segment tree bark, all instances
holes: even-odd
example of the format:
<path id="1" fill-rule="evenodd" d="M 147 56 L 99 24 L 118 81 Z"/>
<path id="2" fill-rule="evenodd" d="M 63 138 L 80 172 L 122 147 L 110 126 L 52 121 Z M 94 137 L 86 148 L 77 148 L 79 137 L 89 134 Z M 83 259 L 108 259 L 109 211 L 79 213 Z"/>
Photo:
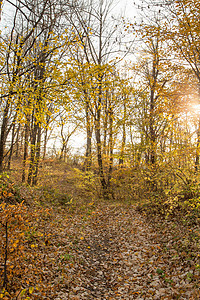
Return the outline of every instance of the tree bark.
<path id="1" fill-rule="evenodd" d="M 41 127 L 38 123 L 37 135 L 37 139 L 35 153 L 35 159 L 33 175 L 32 184 L 35 185 L 37 184 L 38 174 L 39 165 L 40 155 L 41 138 Z"/>
<path id="2" fill-rule="evenodd" d="M 101 144 L 101 114 L 102 96 L 102 76 L 99 75 L 99 93 L 98 97 L 96 110 L 95 127 L 96 140 L 97 148 L 97 158 L 99 171 L 100 181 L 102 186 L 103 194 L 104 198 L 107 199 L 108 197 L 107 184 L 105 178 L 103 167 L 103 162 Z"/>
<path id="3" fill-rule="evenodd" d="M 8 163 L 7 167 L 9 171 L 10 170 L 11 164 L 12 155 L 13 153 L 14 141 L 16 133 L 15 131 L 16 123 L 15 117 L 14 120 L 12 130 L 12 135 L 11 142 L 10 151 L 8 159 Z"/>
<path id="4" fill-rule="evenodd" d="M 22 172 L 22 182 L 25 182 L 26 164 L 26 163 L 28 155 L 28 141 L 30 129 L 29 127 L 30 125 L 30 121 L 27 117 L 25 125 L 24 147 L 23 161 Z"/>
<path id="5" fill-rule="evenodd" d="M 88 100 L 86 100 L 86 127 L 87 137 L 85 161 L 85 169 L 86 171 L 90 171 L 91 170 L 92 160 L 92 139 L 93 127 L 91 123 L 91 118 L 89 104 Z"/>
<path id="6" fill-rule="evenodd" d="M 38 128 L 38 124 L 36 124 L 36 119 L 35 122 L 34 126 L 32 130 L 31 137 L 31 153 L 29 169 L 28 177 L 28 181 L 27 181 L 30 186 L 32 182 L 33 171 L 34 172 L 35 159 L 36 145 L 36 141 Z"/>
<path id="7" fill-rule="evenodd" d="M 113 136 L 113 120 L 114 116 L 113 115 L 113 110 L 112 105 L 113 104 L 109 103 L 109 163 L 108 178 L 108 182 L 107 184 L 109 189 L 110 187 L 111 180 L 113 168 L 113 149 L 114 145 Z"/>
<path id="8" fill-rule="evenodd" d="M 199 119 L 198 123 L 197 136 L 197 143 L 196 150 L 195 165 L 195 170 L 197 173 L 199 166 L 200 150 L 200 116 Z"/>
<path id="9" fill-rule="evenodd" d="M 123 130 L 122 135 L 122 140 L 121 151 L 119 161 L 119 165 L 123 165 L 124 163 L 124 153 L 126 141 L 126 104 L 124 99 L 124 112 L 122 130 Z"/>
<path id="10" fill-rule="evenodd" d="M 4 171 L 3 170 L 3 165 L 4 153 L 5 145 L 7 134 L 6 135 L 8 119 L 8 115 L 10 104 L 9 99 L 7 99 L 6 105 L 3 113 L 3 117 L 1 129 L 0 144 L 0 172 Z"/>

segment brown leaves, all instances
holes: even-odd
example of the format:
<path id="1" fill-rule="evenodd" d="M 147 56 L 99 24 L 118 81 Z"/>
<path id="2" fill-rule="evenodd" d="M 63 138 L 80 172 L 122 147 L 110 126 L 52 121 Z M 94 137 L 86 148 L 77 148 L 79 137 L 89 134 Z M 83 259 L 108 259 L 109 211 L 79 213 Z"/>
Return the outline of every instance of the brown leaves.
<path id="1" fill-rule="evenodd" d="M 82 211 L 74 212 L 63 210 L 28 209 L 22 205 L 9 207 L 3 204 L 2 217 L 11 222 L 13 230 L 9 230 L 9 249 L 7 265 L 9 283 L 8 287 L 9 295 L 2 296 L 11 299 L 83 299 L 138 299 L 142 298 L 153 299 L 170 299 L 187 295 L 188 299 L 192 297 L 198 293 L 197 285 L 199 278 L 199 270 L 196 264 L 188 261 L 187 251 L 181 252 L 175 247 L 174 236 L 165 228 L 162 234 L 160 227 L 156 229 L 150 224 L 145 223 L 141 215 L 136 212 L 134 208 L 130 206 L 127 208 L 104 203 L 92 205 L 92 213 L 89 201 Z M 2 250 L 0 258 L 3 262 L 4 253 Z M 2 236 L 3 241 L 6 236 Z M 178 243 L 179 247 L 183 244 Z"/>
<path id="2" fill-rule="evenodd" d="M 171 299 L 172 295 L 182 295 L 180 289 L 182 289 L 181 279 L 177 277 L 177 268 L 168 268 L 170 257 L 165 258 L 162 245 L 157 242 L 158 235 L 154 230 L 144 223 L 140 215 L 136 214 L 133 208 L 129 209 L 109 207 L 102 206 L 98 211 L 98 214 L 93 214 L 90 219 L 81 223 L 75 218 L 74 222 L 80 227 L 84 225 L 80 236 L 77 240 L 72 248 L 74 258 L 77 262 L 71 267 L 70 274 L 72 278 L 70 296 L 73 299 L 77 298 L 84 299 L 138 299 L 145 296 L 148 300 L 155 296 L 155 299 Z M 69 292 L 63 288 L 62 293 L 58 299 L 64 299 Z M 193 293 L 191 287 L 187 286 L 187 291 L 188 295 Z M 84 235 L 84 239 L 80 238 Z"/>
<path id="3" fill-rule="evenodd" d="M 3 202 L 0 206 L 0 224 L 1 228 L 0 233 L 0 239 L 1 243 L 0 252 L 0 264 L 3 268 L 0 272 L 0 285 L 6 285 L 6 292 L 9 292 L 10 296 L 8 299 L 24 299 L 29 299 L 25 298 L 31 295 L 35 299 L 40 299 L 40 297 L 33 296 L 33 294 L 38 293 L 38 287 L 40 287 L 40 291 L 43 291 L 42 285 L 40 284 L 43 271 L 41 267 L 41 249 L 44 244 L 44 231 L 39 228 L 48 216 L 50 212 L 41 209 L 37 211 L 26 207 L 23 203 L 15 205 L 9 205 Z M 2 290 L 3 299 L 6 297 Z M 17 292 L 19 296 L 15 296 Z"/>

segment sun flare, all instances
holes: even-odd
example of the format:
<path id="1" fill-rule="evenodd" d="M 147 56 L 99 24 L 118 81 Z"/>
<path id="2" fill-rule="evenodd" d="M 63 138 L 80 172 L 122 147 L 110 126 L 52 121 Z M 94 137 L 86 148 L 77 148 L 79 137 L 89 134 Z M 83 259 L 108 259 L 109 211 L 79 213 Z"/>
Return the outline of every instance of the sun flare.
<path id="1" fill-rule="evenodd" d="M 193 111 L 197 114 L 200 114 L 200 104 L 196 104 L 192 105 L 192 107 Z"/>

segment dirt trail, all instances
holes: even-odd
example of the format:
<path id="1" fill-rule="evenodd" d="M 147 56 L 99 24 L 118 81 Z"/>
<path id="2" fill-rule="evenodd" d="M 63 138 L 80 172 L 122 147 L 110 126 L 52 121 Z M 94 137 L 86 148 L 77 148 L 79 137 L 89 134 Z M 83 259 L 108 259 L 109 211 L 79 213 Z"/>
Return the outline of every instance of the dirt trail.
<path id="1" fill-rule="evenodd" d="M 191 281 L 189 270 L 183 266 L 182 262 L 178 260 L 172 249 L 163 249 L 155 232 L 151 226 L 143 221 L 142 216 L 131 207 L 128 209 L 123 207 L 105 206 L 106 207 L 92 211 L 86 220 L 84 217 L 71 220 L 70 228 L 68 227 L 69 236 L 74 238 L 71 244 L 69 259 L 71 262 L 69 268 L 69 261 L 63 261 L 63 266 L 68 274 L 68 282 L 63 284 L 55 300 L 74 299 L 86 300 L 93 299 L 119 299 L 123 300 L 134 299 L 200 299 L 200 293 Z M 65 243 L 60 247 L 65 249 Z"/>

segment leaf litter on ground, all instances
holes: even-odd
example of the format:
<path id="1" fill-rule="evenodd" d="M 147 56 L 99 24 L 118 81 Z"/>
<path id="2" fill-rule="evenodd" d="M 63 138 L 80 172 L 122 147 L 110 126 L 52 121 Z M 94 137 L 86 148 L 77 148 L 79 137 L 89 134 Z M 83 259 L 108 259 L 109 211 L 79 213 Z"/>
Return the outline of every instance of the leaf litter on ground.
<path id="1" fill-rule="evenodd" d="M 134 207 L 126 207 L 118 205 L 111 205 L 100 204 L 90 212 L 87 216 L 79 214 L 68 215 L 65 211 L 61 212 L 53 217 L 54 223 L 47 248 L 46 259 L 46 267 L 49 271 L 47 279 L 48 283 L 55 288 L 52 295 L 46 296 L 50 299 L 60 300 L 69 299 L 138 299 L 200 299 L 199 287 L 200 272 L 192 263 L 184 260 L 178 253 L 171 242 L 174 238 L 168 234 L 169 239 L 166 247 L 162 240 L 163 236 L 155 230 L 154 226 L 150 223 L 145 221 L 142 215 L 137 212 Z M 51 266 L 47 267 L 51 261 Z"/>
<path id="2" fill-rule="evenodd" d="M 199 232 L 199 228 L 189 229 L 179 224 L 158 218 L 147 219 L 143 213 L 137 211 L 135 206 L 108 202 L 89 200 L 74 205 L 72 199 L 76 197 L 70 189 L 72 185 L 69 174 L 65 172 L 64 176 L 59 173 L 63 182 L 66 176 L 69 181 L 67 187 L 72 196 L 68 197 L 66 205 L 49 204 L 52 208 L 48 214 L 42 214 L 37 218 L 30 220 L 32 231 L 26 233 L 26 243 L 25 247 L 26 259 L 23 266 L 23 283 L 20 288 L 14 289 L 16 283 L 4 299 L 39 299 L 68 300 L 117 299 L 121 300 L 136 299 L 200 299 L 200 254 L 199 239 L 190 239 L 191 235 Z M 28 192 L 24 190 L 24 198 L 28 198 L 28 209 L 36 211 L 41 208 L 40 202 L 44 194 L 42 190 L 32 191 L 28 197 Z M 36 207 L 32 204 L 31 196 L 34 191 Z M 18 287 L 22 280 L 18 278 Z M 77 197 L 84 196 L 82 192 Z M 63 189 L 62 194 L 67 193 Z"/>

